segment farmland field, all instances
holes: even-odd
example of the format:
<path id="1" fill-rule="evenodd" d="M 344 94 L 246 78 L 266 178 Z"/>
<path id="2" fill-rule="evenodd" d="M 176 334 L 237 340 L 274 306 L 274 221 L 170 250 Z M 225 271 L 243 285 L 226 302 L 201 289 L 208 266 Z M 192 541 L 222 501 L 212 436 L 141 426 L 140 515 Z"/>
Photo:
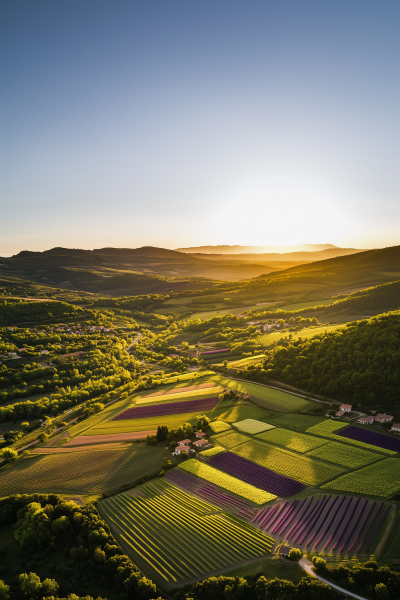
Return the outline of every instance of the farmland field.
<path id="1" fill-rule="evenodd" d="M 263 556 L 271 550 L 274 540 L 270 537 L 254 528 L 245 527 L 237 522 L 225 517 L 222 513 L 206 514 L 213 506 L 190 496 L 176 487 L 167 484 L 161 487 L 148 485 L 144 487 L 147 497 L 133 497 L 126 494 L 122 494 L 102 502 L 101 509 L 121 543 L 135 562 L 150 571 L 154 579 L 172 587 L 205 577 L 208 573 L 221 572 L 238 563 Z M 191 539 L 195 541 L 196 552 L 177 551 L 177 548 L 185 548 Z"/>
<path id="2" fill-rule="evenodd" d="M 132 483 L 138 478 L 148 473 L 156 472 L 161 468 L 163 460 L 168 454 L 163 448 L 133 445 L 129 444 L 119 449 L 107 449 L 107 445 L 93 454 L 89 447 L 76 452 L 47 455 L 24 459 L 9 467 L 1 470 L 0 483 L 0 496 L 18 493 L 46 492 L 88 494 L 100 494 L 104 491 L 113 489 L 124 484 Z"/>
<path id="3" fill-rule="evenodd" d="M 218 416 L 218 420 L 222 420 L 232 424 L 239 421 L 246 419 L 253 419 L 260 420 L 268 418 L 271 414 L 270 412 L 249 403 L 239 403 L 234 406 L 226 410 L 221 410 L 221 412 Z"/>
<path id="4" fill-rule="evenodd" d="M 220 446 L 216 446 L 200 452 L 200 454 L 204 457 L 208 458 L 225 451 L 225 448 L 224 448 Z"/>
<path id="5" fill-rule="evenodd" d="M 225 474 L 210 466 L 193 459 L 191 459 L 179 465 L 179 468 L 190 473 L 217 485 L 242 497 L 247 499 L 256 504 L 263 504 L 276 498 L 276 496 L 239 480 L 229 475 Z"/>
<path id="6" fill-rule="evenodd" d="M 374 453 L 363 449 L 336 442 L 330 442 L 325 445 L 309 452 L 308 455 L 323 460 L 344 466 L 350 469 L 356 469 L 384 459 L 383 455 L 378 453 Z"/>
<path id="7" fill-rule="evenodd" d="M 223 432 L 222 434 L 212 437 L 211 442 L 221 445 L 227 448 L 233 448 L 239 445 L 249 441 L 250 438 L 246 435 L 241 434 L 236 432 Z"/>
<path id="8" fill-rule="evenodd" d="M 266 333 L 257 338 L 259 342 L 265 345 L 270 345 L 278 341 L 283 338 L 288 338 L 289 335 L 291 335 L 291 340 L 294 341 L 300 339 L 309 339 L 317 335 L 327 332 L 332 332 L 343 326 L 343 324 L 338 325 L 332 325 L 309 328 L 298 331 L 288 333 L 287 329 Z"/>
<path id="9" fill-rule="evenodd" d="M 282 448 L 277 448 L 264 442 L 254 440 L 243 444 L 233 449 L 234 453 L 239 455 L 276 472 L 287 476 L 309 485 L 319 485 L 325 481 L 339 476 L 344 470 L 343 468 L 319 461 L 309 457 L 296 454 Z"/>
<path id="10" fill-rule="evenodd" d="M 273 445 L 277 444 L 295 452 L 306 453 L 327 443 L 328 442 L 320 438 L 305 434 L 290 431 L 285 429 L 275 428 L 275 429 L 261 433 L 255 437 Z"/>
<path id="11" fill-rule="evenodd" d="M 348 554 L 364 553 L 372 548 L 376 537 L 376 526 L 384 522 L 385 514 L 389 505 L 383 502 L 378 502 L 365 498 L 354 498 L 347 496 L 320 495 L 287 502 L 281 502 L 260 510 L 253 519 L 253 523 L 277 538 L 288 540 L 291 544 L 309 551 L 313 548 L 315 552 L 323 551 Z"/>
<path id="12" fill-rule="evenodd" d="M 177 414 L 166 416 L 153 417 L 137 419 L 124 419 L 117 421 L 105 421 L 95 426 L 88 431 L 85 432 L 85 435 L 99 435 L 126 432 L 153 430 L 157 429 L 159 425 L 165 425 L 169 428 L 176 428 L 187 422 L 195 423 L 196 416 L 200 415 L 198 410 L 196 412 Z"/>
<path id="13" fill-rule="evenodd" d="M 305 415 L 295 414 L 281 414 L 276 416 L 271 417 L 270 422 L 278 427 L 285 427 L 299 431 L 304 432 L 312 426 L 326 420 L 326 417 L 321 417 Z"/>
<path id="14" fill-rule="evenodd" d="M 222 421 L 216 421 L 210 422 L 209 426 L 213 433 L 220 433 L 224 431 L 230 430 L 231 428 L 229 424 Z"/>
<path id="15" fill-rule="evenodd" d="M 388 455 L 394 455 L 397 453 L 391 450 L 376 446 L 353 439 L 345 437 L 338 433 L 341 430 L 347 426 L 342 422 L 336 422 L 332 420 L 326 420 L 309 428 L 306 432 L 315 435 L 317 435 L 331 439 L 338 442 L 348 443 L 348 444 L 369 450 L 373 452 L 377 452 Z"/>
<path id="16" fill-rule="evenodd" d="M 138 397 L 135 402 L 136 406 L 150 405 L 171 403 L 181 401 L 187 401 L 198 398 L 198 397 L 205 398 L 209 396 L 214 397 L 220 394 L 224 389 L 219 386 L 213 386 L 208 388 L 189 391 L 153 396 Z"/>
<path id="17" fill-rule="evenodd" d="M 364 428 L 351 425 L 351 426 L 339 432 L 338 435 L 343 437 L 346 439 L 355 440 L 366 443 L 381 448 L 395 452 L 400 452 L 400 439 L 395 437 L 374 431 L 369 430 Z"/>
<path id="18" fill-rule="evenodd" d="M 355 472 L 344 475 L 322 486 L 323 488 L 381 497 L 387 497 L 399 491 L 400 491 L 400 460 L 393 458 L 387 458 L 379 462 L 361 469 Z"/>
<path id="19" fill-rule="evenodd" d="M 213 396 L 209 397 L 179 402 L 166 403 L 158 405 L 142 406 L 129 408 L 113 417 L 113 421 L 117 421 L 125 419 L 139 419 L 152 417 L 165 416 L 183 412 L 204 411 L 211 410 L 216 406 L 219 400 L 218 396 Z"/>
<path id="20" fill-rule="evenodd" d="M 211 378 L 215 383 L 220 385 L 251 396 L 257 403 L 270 410 L 275 410 L 281 412 L 290 412 L 302 410 L 310 410 L 315 407 L 315 403 L 279 390 L 272 388 L 245 381 L 241 381 L 229 379 L 218 375 Z"/>
<path id="21" fill-rule="evenodd" d="M 285 497 L 294 495 L 302 491 L 305 486 L 297 481 L 266 468 L 230 452 L 216 454 L 207 463 L 227 473 L 261 489 L 277 495 Z"/>
<path id="22" fill-rule="evenodd" d="M 234 423 L 233 425 L 236 429 L 240 431 L 251 435 L 255 435 L 268 430 L 276 428 L 275 426 L 268 423 L 264 423 L 253 419 L 247 419 Z"/>

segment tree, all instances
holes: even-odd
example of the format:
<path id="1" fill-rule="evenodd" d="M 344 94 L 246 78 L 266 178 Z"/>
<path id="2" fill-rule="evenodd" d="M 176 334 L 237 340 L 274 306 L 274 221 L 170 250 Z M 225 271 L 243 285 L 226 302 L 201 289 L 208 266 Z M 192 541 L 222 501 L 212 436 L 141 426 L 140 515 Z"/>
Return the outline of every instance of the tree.
<path id="1" fill-rule="evenodd" d="M 28 574 L 24 573 L 19 575 L 19 580 L 21 591 L 25 594 L 30 596 L 34 596 L 41 590 L 42 586 L 39 576 L 32 572 Z"/>
<path id="2" fill-rule="evenodd" d="M 161 425 L 159 425 L 157 430 L 156 437 L 158 443 L 160 443 L 166 441 L 168 437 L 169 431 L 167 426 Z"/>
<path id="3" fill-rule="evenodd" d="M 0 600 L 9 600 L 9 592 L 10 586 L 7 585 L 3 582 L 5 581 L 0 580 Z"/>
<path id="4" fill-rule="evenodd" d="M 376 598 L 379 600 L 389 600 L 390 598 L 389 593 L 385 584 L 383 583 L 380 583 L 376 584 L 374 589 Z"/>
<path id="5" fill-rule="evenodd" d="M 6 461 L 10 461 L 15 460 L 18 456 L 18 452 L 12 448 L 4 448 L 0 450 L 0 459 L 2 459 Z"/>
<path id="6" fill-rule="evenodd" d="M 292 548 L 290 551 L 288 556 L 290 560 L 297 561 L 301 560 L 302 554 L 301 550 L 296 548 Z"/>
<path id="7" fill-rule="evenodd" d="M 29 422 L 25 421 L 21 423 L 22 428 L 25 430 L 29 428 Z"/>
<path id="8" fill-rule="evenodd" d="M 59 588 L 59 586 L 57 582 L 53 579 L 46 578 L 42 583 L 41 592 L 42 592 L 47 596 L 54 596 L 57 592 Z"/>

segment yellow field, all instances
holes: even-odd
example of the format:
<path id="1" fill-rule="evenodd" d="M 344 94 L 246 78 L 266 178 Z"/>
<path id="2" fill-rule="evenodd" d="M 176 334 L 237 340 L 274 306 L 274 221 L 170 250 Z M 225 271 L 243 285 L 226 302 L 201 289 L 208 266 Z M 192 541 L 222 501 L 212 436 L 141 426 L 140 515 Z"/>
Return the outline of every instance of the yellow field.
<path id="1" fill-rule="evenodd" d="M 323 333 L 327 331 L 334 331 L 339 328 L 343 327 L 343 325 L 333 325 L 331 326 L 325 326 L 310 328 L 295 332 L 290 332 L 289 334 L 287 330 L 282 330 L 265 334 L 256 339 L 262 343 L 262 344 L 269 345 L 282 339 L 289 339 L 289 335 L 293 336 L 290 339 L 293 341 L 300 338 L 304 339 L 308 339 L 318 334 Z"/>
<path id="2" fill-rule="evenodd" d="M 138 397 L 136 400 L 136 405 L 144 405 L 158 403 L 165 403 L 174 401 L 185 400 L 190 400 L 199 397 L 218 396 L 223 390 L 223 388 L 219 386 L 218 386 L 196 390 L 182 392 L 178 392 L 173 394 L 167 394 L 158 396 L 148 397 L 150 396 L 142 397 Z"/>

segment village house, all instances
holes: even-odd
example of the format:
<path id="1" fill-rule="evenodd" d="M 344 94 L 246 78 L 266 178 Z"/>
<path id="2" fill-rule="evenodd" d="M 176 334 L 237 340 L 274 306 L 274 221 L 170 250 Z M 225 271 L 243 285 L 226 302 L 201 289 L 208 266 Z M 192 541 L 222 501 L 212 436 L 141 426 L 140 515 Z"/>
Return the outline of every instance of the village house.
<path id="1" fill-rule="evenodd" d="M 391 432 L 392 431 L 400 432 L 400 423 L 396 424 L 393 424 L 391 428 Z"/>
<path id="2" fill-rule="evenodd" d="M 358 418 L 358 423 L 363 424 L 372 424 L 374 421 L 374 416 L 364 416 Z"/>
<path id="3" fill-rule="evenodd" d="M 346 404 L 342 404 L 339 409 L 345 412 L 351 412 L 352 410 L 352 405 Z"/>
<path id="4" fill-rule="evenodd" d="M 195 434 L 196 438 L 201 439 L 203 439 L 206 435 L 206 433 L 199 431 L 201 432 L 196 432 Z"/>
<path id="5" fill-rule="evenodd" d="M 394 417 L 391 415 L 381 414 L 377 414 L 375 417 L 375 421 L 380 422 L 378 423 L 383 423 L 392 421 Z"/>
<path id="6" fill-rule="evenodd" d="M 190 446 L 191 445 L 191 441 L 190 439 L 186 439 L 179 442 L 180 445 Z"/>
<path id="7" fill-rule="evenodd" d="M 186 445 L 179 444 L 175 449 L 172 455 L 180 455 L 182 452 L 189 453 L 194 451 L 188 446 Z"/>
<path id="8" fill-rule="evenodd" d="M 335 417 L 338 417 L 339 418 L 345 415 L 345 411 L 344 410 L 340 410 L 335 413 Z"/>
<path id="9" fill-rule="evenodd" d="M 193 442 L 193 445 L 198 449 L 203 449 L 211 445 L 207 440 L 203 439 L 201 440 L 200 440 Z"/>

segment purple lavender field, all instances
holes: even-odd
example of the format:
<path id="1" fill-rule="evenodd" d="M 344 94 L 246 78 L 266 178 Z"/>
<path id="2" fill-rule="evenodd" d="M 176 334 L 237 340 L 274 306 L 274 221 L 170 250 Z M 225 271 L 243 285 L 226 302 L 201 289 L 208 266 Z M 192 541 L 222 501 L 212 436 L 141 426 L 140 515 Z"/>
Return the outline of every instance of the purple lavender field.
<path id="1" fill-rule="evenodd" d="M 400 440 L 385 434 L 365 429 L 352 425 L 337 433 L 337 435 L 383 448 L 397 452 L 400 452 Z"/>
<path id="2" fill-rule="evenodd" d="M 129 419 L 155 417 L 180 413 L 186 413 L 211 410 L 215 407 L 219 400 L 219 396 L 215 396 L 207 398 L 199 399 L 188 401 L 161 404 L 135 407 L 129 408 L 112 419 L 113 420 Z"/>
<path id="3" fill-rule="evenodd" d="M 214 456 L 207 463 L 254 486 L 279 496 L 285 497 L 294 495 L 305 489 L 305 485 L 290 478 L 275 472 L 234 454 L 229 452 L 225 452 Z"/>

